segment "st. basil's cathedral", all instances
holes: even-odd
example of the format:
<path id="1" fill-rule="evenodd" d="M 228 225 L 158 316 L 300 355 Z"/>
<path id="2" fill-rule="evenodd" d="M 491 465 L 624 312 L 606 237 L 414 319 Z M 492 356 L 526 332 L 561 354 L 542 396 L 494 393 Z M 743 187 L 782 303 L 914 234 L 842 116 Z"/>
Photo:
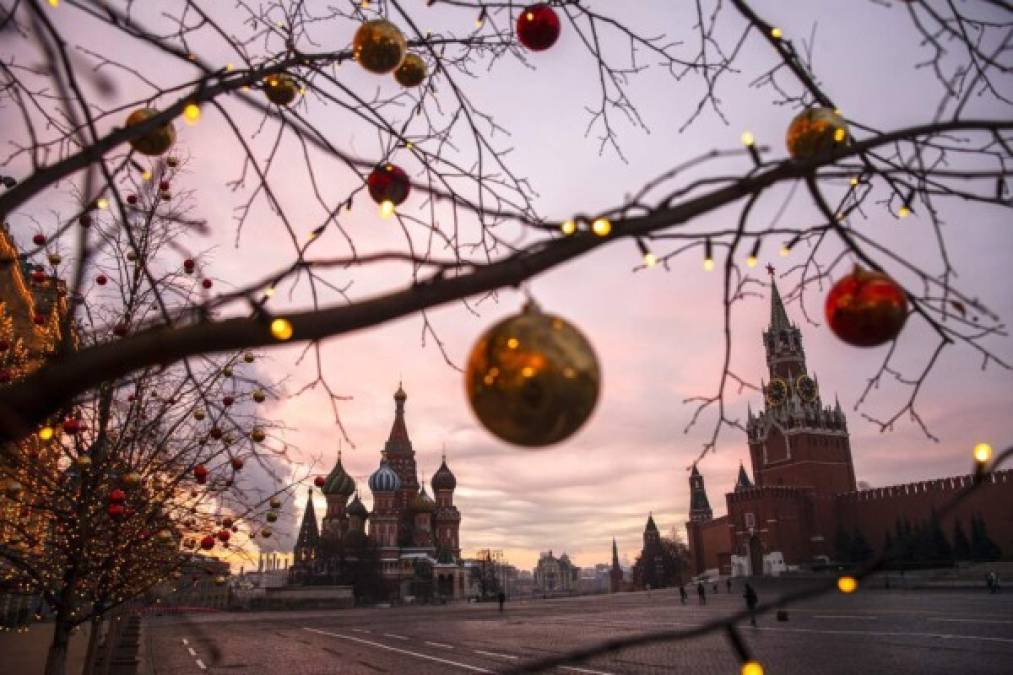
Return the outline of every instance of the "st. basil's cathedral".
<path id="1" fill-rule="evenodd" d="M 343 468 L 340 455 L 321 489 L 327 502 L 327 510 L 318 528 L 312 497 L 308 500 L 294 551 L 294 563 L 290 572 L 290 583 L 309 585 L 353 582 L 364 575 L 374 575 L 380 595 L 386 599 L 404 598 L 423 593 L 446 599 L 465 597 L 467 573 L 462 563 L 459 536 L 461 514 L 452 501 L 458 481 L 447 465 L 445 456 L 430 482 L 435 498 L 419 483 L 415 455 L 405 422 L 406 393 L 400 385 L 394 395 L 394 421 L 377 469 L 367 479 L 372 498 L 372 510 L 367 509 L 360 497 L 354 480 Z"/>

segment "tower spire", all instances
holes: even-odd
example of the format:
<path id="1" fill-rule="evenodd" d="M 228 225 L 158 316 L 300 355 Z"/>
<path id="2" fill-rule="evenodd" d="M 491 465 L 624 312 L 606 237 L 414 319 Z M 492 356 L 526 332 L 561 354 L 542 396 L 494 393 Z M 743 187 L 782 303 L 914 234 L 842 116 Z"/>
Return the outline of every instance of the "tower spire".
<path id="1" fill-rule="evenodd" d="M 412 454 L 412 447 L 408 434 L 404 417 L 404 409 L 407 396 L 400 381 L 399 386 L 393 397 L 395 402 L 395 416 L 390 433 L 389 437 L 385 445 L 385 449 L 388 455 L 403 454 Z"/>
<path id="2" fill-rule="evenodd" d="M 772 265 L 768 265 L 767 270 L 771 278 L 771 297 L 770 320 L 769 330 L 774 331 L 791 329 L 791 325 L 789 320 L 775 280 L 774 269 Z"/>

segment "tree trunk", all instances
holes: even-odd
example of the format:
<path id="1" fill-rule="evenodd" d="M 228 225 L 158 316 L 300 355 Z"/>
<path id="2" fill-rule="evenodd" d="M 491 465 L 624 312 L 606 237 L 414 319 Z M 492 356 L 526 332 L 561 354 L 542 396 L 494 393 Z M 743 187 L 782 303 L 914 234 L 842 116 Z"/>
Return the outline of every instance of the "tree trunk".
<path id="1" fill-rule="evenodd" d="M 44 674 L 49 675 L 66 675 L 66 662 L 71 626 L 66 617 L 60 611 L 55 618 L 53 639 L 49 649 Z"/>
<path id="2" fill-rule="evenodd" d="M 89 639 L 85 660 L 83 675 L 93 675 L 95 671 L 95 664 L 98 654 L 99 639 L 102 627 L 102 618 L 97 616 L 91 620 Z"/>

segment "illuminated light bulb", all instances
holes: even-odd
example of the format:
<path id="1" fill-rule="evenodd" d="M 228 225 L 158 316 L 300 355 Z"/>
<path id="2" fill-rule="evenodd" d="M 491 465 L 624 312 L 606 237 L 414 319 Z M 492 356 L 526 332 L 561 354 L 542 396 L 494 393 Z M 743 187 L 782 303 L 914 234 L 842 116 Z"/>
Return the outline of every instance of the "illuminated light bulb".
<path id="1" fill-rule="evenodd" d="M 743 145 L 748 147 L 754 145 L 755 141 L 755 137 L 751 132 L 747 130 L 742 133 L 740 139 Z"/>
<path id="2" fill-rule="evenodd" d="M 109 206 L 109 200 L 103 197 L 101 197 L 96 200 L 95 204 L 98 209 L 106 210 Z"/>
<path id="3" fill-rule="evenodd" d="M 279 341 L 287 341 L 293 336 L 293 328 L 291 324 L 287 319 L 281 318 L 276 318 L 271 322 L 270 327 L 271 333 L 274 338 Z"/>
<path id="4" fill-rule="evenodd" d="M 644 264 L 648 267 L 654 267 L 657 263 L 657 257 L 652 253 L 648 252 L 648 253 L 644 255 Z"/>
<path id="5" fill-rule="evenodd" d="M 834 140 L 839 143 L 844 142 L 847 138 L 847 130 L 843 128 L 837 128 L 834 133 Z"/>
<path id="6" fill-rule="evenodd" d="M 146 181 L 150 180 L 154 177 L 153 176 L 152 172 L 149 170 L 145 170 L 142 174 L 142 179 Z"/>
<path id="7" fill-rule="evenodd" d="M 851 186 L 858 186 L 860 180 L 856 177 L 852 177 L 849 182 Z"/>
<path id="8" fill-rule="evenodd" d="M 569 235 L 573 234 L 576 230 L 576 224 L 574 220 L 569 219 L 561 223 L 560 228 L 564 235 Z"/>
<path id="9" fill-rule="evenodd" d="M 59 0 L 48 0 L 51 7 L 58 7 L 59 3 Z"/>
<path id="10" fill-rule="evenodd" d="M 475 27 L 477 28 L 481 28 L 483 24 L 483 19 L 480 17 L 476 19 L 475 23 Z"/>
<path id="11" fill-rule="evenodd" d="M 199 105 L 191 102 L 186 105 L 183 110 L 183 116 L 186 123 L 190 125 L 194 125 L 200 120 L 201 112 Z"/>
<path id="12" fill-rule="evenodd" d="M 234 68 L 234 66 L 232 63 L 228 63 L 225 67 L 226 72 L 232 72 Z"/>
<path id="13" fill-rule="evenodd" d="M 837 584 L 839 591 L 845 594 L 849 594 L 855 591 L 858 586 L 858 582 L 854 577 L 848 576 L 843 576 L 838 579 Z"/>
<path id="14" fill-rule="evenodd" d="M 612 226 L 611 222 L 605 218 L 599 218 L 592 222 L 592 229 L 594 233 L 600 237 L 605 237 L 611 232 Z"/>
<path id="15" fill-rule="evenodd" d="M 773 27 L 770 32 L 771 36 L 776 39 L 780 39 L 783 35 L 781 28 Z"/>
<path id="16" fill-rule="evenodd" d="M 990 460 L 993 452 L 992 447 L 987 443 L 979 443 L 974 447 L 973 454 L 975 461 L 980 464 L 985 464 Z"/>
<path id="17" fill-rule="evenodd" d="M 47 441 L 53 438 L 54 434 L 53 428 L 49 426 L 45 426 L 38 430 L 38 438 L 43 441 Z"/>
<path id="18" fill-rule="evenodd" d="M 900 218 L 904 218 L 908 217 L 911 213 L 911 209 L 906 205 L 903 205 L 898 211 L 898 215 Z"/>
<path id="19" fill-rule="evenodd" d="M 703 269 L 708 272 L 714 270 L 714 263 L 713 259 L 709 257 L 704 259 L 703 265 Z"/>
<path id="20" fill-rule="evenodd" d="M 747 258 L 746 263 L 748 267 L 753 268 L 756 266 L 758 261 L 756 256 L 750 254 Z"/>
<path id="21" fill-rule="evenodd" d="M 395 208 L 395 204 L 390 200 L 383 200 L 380 204 L 379 211 L 382 218 L 388 218 L 394 214 Z"/>
<path id="22" fill-rule="evenodd" d="M 782 257 L 787 257 L 790 253 L 791 252 L 790 248 L 786 245 L 782 245 L 779 250 L 779 255 Z"/>
<path id="23" fill-rule="evenodd" d="M 753 660 L 751 660 L 744 663 L 741 668 L 741 675 L 764 675 L 764 670 L 760 663 Z"/>
<path id="24" fill-rule="evenodd" d="M 512 349 L 516 349 L 519 345 L 519 339 L 511 337 L 507 340 L 507 344 L 508 348 Z"/>

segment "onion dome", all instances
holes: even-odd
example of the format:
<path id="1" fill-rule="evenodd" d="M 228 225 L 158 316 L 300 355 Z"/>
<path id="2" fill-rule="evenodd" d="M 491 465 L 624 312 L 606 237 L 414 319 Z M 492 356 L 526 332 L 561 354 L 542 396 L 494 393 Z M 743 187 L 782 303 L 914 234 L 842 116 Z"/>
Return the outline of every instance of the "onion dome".
<path id="1" fill-rule="evenodd" d="M 322 491 L 324 495 L 336 495 L 346 497 L 355 491 L 355 482 L 347 473 L 343 468 L 341 460 L 341 454 L 339 451 L 337 462 L 325 481 Z"/>
<path id="2" fill-rule="evenodd" d="M 385 456 L 381 461 L 379 468 L 369 477 L 368 484 L 372 492 L 393 492 L 397 490 L 401 487 L 401 481 L 397 474 L 390 465 Z"/>
<path id="3" fill-rule="evenodd" d="M 354 498 L 347 508 L 346 513 L 350 516 L 357 516 L 364 519 L 368 517 L 368 511 L 362 502 L 357 493 Z"/>
<path id="4" fill-rule="evenodd" d="M 441 465 L 433 476 L 431 482 L 432 487 L 434 491 L 447 490 L 454 490 L 456 487 L 456 478 L 446 465 L 445 457 L 444 455 Z"/>
<path id="5" fill-rule="evenodd" d="M 412 506 L 412 510 L 418 513 L 431 513 L 435 511 L 436 505 L 432 498 L 426 493 L 424 486 L 421 486 L 413 501 Z"/>

